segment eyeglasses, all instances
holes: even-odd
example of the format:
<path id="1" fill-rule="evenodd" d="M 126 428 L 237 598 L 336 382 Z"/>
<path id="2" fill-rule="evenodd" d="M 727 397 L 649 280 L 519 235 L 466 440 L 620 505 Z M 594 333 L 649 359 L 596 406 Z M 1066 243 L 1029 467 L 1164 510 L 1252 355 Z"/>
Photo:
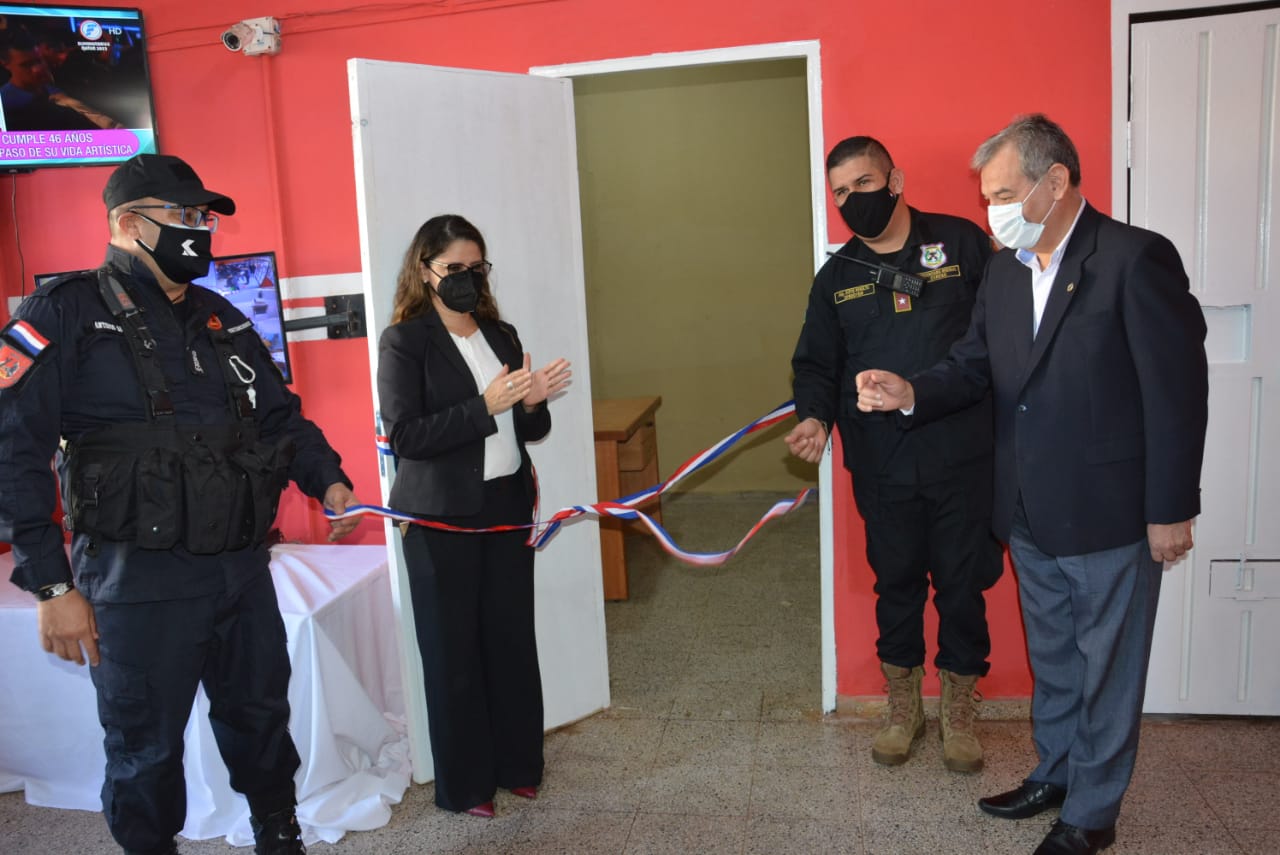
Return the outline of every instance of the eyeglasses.
<path id="1" fill-rule="evenodd" d="M 204 228 L 211 232 L 215 232 L 218 226 L 219 216 L 215 213 L 197 207 L 168 204 L 159 204 L 155 205 L 139 205 L 133 206 L 127 210 L 133 212 L 144 209 L 152 209 L 175 210 L 179 212 L 179 220 L 182 225 L 189 228 Z M 148 218 L 152 222 L 156 222 Z"/>
<path id="2" fill-rule="evenodd" d="M 486 260 L 471 265 L 467 265 L 460 263 L 446 263 L 434 260 L 426 260 L 425 263 L 438 266 L 444 268 L 448 275 L 460 273 L 468 270 L 472 273 L 487 277 L 493 268 L 493 264 Z"/>

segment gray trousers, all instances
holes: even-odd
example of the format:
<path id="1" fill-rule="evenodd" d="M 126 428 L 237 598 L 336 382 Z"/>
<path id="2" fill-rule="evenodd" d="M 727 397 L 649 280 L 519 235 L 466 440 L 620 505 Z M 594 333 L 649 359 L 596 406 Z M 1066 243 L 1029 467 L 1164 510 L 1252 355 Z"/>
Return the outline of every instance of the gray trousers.
<path id="1" fill-rule="evenodd" d="M 1053 784 L 1068 790 L 1060 819 L 1087 830 L 1113 826 L 1132 774 L 1137 752 L 1141 714 L 1163 565 L 1152 559 L 1146 539 L 1130 545 L 1077 556 L 1050 556 L 1037 548 L 1019 502 L 1011 531 L 1010 550 L 1017 573 L 1021 605 L 1034 680 L 1032 709 L 1033 737 L 1040 762 L 1026 780 Z"/>

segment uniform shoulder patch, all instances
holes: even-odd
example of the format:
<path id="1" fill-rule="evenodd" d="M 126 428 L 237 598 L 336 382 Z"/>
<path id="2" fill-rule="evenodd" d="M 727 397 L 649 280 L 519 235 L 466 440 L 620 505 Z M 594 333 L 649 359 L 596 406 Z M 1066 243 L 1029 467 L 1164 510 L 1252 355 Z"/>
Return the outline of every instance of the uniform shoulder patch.
<path id="1" fill-rule="evenodd" d="M 7 389 L 15 387 L 19 383 L 34 364 L 34 360 L 11 345 L 6 341 L 0 341 L 0 389 Z"/>
<path id="2" fill-rule="evenodd" d="M 13 320 L 0 331 L 0 389 L 15 389 L 36 364 L 51 343 L 32 326 L 23 320 Z"/>

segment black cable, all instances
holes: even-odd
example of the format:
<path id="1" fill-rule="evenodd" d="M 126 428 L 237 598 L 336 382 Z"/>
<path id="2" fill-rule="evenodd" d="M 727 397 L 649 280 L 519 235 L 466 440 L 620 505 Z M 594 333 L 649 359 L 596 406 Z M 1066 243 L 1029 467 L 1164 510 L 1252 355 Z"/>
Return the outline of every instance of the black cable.
<path id="1" fill-rule="evenodd" d="M 25 260 L 21 245 L 20 227 L 18 217 L 16 203 L 16 173 L 11 175 L 12 186 L 11 199 L 11 207 L 15 233 L 15 243 L 20 261 L 20 293 L 22 298 L 26 297 Z"/>

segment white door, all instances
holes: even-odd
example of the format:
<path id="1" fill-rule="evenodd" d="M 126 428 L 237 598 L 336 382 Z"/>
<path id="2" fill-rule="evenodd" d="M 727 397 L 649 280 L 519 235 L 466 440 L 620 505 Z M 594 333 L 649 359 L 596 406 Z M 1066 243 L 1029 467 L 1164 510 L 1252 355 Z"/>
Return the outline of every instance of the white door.
<path id="1" fill-rule="evenodd" d="M 1148 712 L 1280 715 L 1280 670 L 1274 657 L 1280 648 L 1280 247 L 1276 205 L 1280 200 L 1280 163 L 1277 154 L 1277 32 L 1280 27 L 1280 9 L 1256 11 L 1135 23 L 1130 26 L 1131 146 L 1129 221 L 1165 234 L 1177 245 L 1209 325 L 1207 348 L 1210 364 L 1210 416 L 1202 478 L 1202 513 L 1195 526 L 1195 550 L 1165 575 L 1145 706 Z"/>
<path id="2" fill-rule="evenodd" d="M 348 62 L 362 261 L 375 408 L 379 407 L 376 383 L 377 338 L 389 322 L 396 277 L 405 250 L 420 225 L 433 215 L 458 212 L 483 232 L 494 269 L 490 279 L 503 316 L 516 325 L 536 367 L 560 355 L 572 360 L 575 380 L 566 395 L 552 404 L 553 427 L 548 439 L 529 447 L 539 476 L 541 509 L 546 514 L 568 504 L 595 501 L 595 474 L 575 137 L 571 82 L 530 76 L 354 59 Z M 536 559 L 537 632 L 547 728 L 558 727 L 609 705 L 599 536 L 594 524 L 582 523 L 564 527 Z M 399 533 L 387 524 L 387 542 L 402 638 L 401 652 L 415 781 L 432 780 L 432 769 L 419 655 Z M 384 506 L 395 474 L 383 459 L 381 483 Z"/>

